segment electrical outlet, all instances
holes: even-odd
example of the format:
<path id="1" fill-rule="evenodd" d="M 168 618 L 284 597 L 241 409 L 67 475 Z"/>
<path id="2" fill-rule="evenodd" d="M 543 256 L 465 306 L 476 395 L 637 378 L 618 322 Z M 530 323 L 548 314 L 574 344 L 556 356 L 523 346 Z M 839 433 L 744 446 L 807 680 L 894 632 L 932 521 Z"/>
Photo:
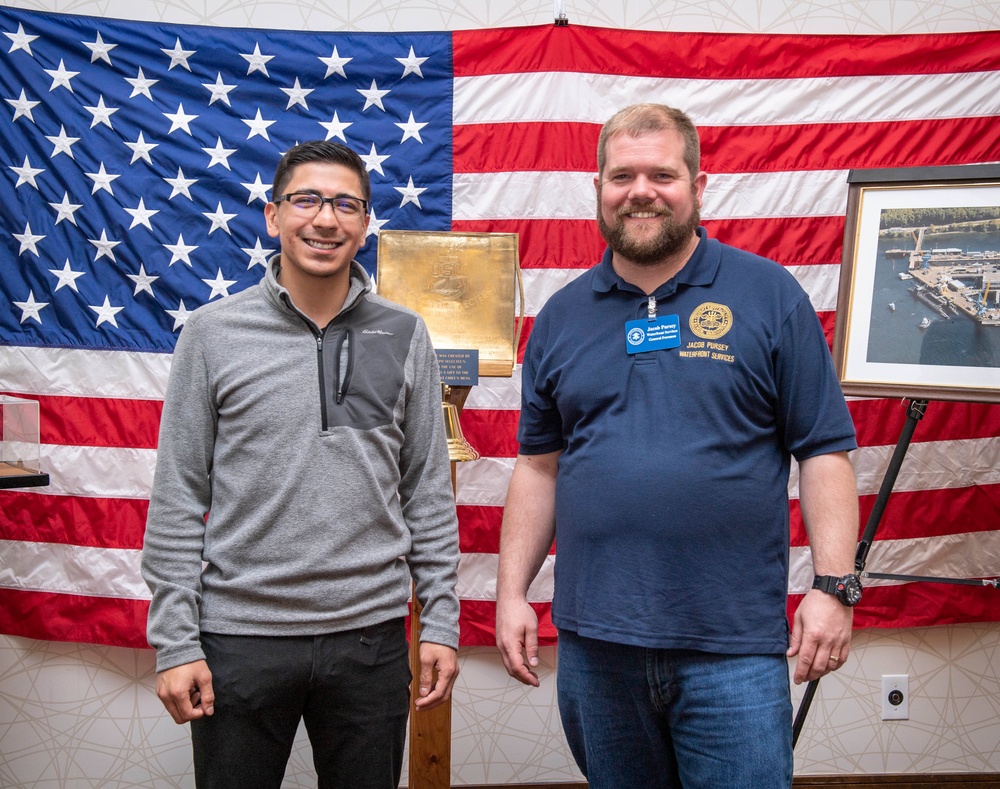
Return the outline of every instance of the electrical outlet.
<path id="1" fill-rule="evenodd" d="M 909 702 L 908 675 L 882 675 L 882 720 L 909 720 Z"/>

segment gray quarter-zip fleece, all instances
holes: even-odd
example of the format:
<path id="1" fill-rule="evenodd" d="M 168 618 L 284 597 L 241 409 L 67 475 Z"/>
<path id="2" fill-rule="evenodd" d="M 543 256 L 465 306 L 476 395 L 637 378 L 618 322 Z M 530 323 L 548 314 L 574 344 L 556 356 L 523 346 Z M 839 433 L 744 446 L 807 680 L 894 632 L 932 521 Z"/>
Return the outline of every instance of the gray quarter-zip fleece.
<path id="1" fill-rule="evenodd" d="M 424 322 L 413 312 L 373 294 L 366 274 L 357 263 L 352 264 L 351 289 L 341 313 L 322 329 L 297 310 L 277 280 L 281 256 L 272 259 L 262 282 L 236 295 L 198 308 L 187 320 L 176 347 L 162 417 L 155 474 L 142 557 L 142 573 L 152 593 L 147 639 L 157 650 L 157 671 L 203 658 L 199 633 L 287 636 L 315 635 L 362 627 L 407 614 L 411 575 L 422 606 L 422 640 L 456 647 L 458 638 L 457 564 L 458 538 L 436 358 Z"/>

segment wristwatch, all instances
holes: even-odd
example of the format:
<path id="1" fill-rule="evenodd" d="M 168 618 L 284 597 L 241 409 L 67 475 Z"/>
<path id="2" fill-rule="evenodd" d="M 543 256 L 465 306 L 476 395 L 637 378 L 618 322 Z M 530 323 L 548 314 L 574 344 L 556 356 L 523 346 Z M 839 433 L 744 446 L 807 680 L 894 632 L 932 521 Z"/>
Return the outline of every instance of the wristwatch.
<path id="1" fill-rule="evenodd" d="M 855 574 L 849 574 L 841 577 L 831 576 L 815 576 L 812 588 L 817 589 L 834 596 L 845 606 L 852 607 L 860 601 L 862 596 L 862 587 L 859 577 Z"/>

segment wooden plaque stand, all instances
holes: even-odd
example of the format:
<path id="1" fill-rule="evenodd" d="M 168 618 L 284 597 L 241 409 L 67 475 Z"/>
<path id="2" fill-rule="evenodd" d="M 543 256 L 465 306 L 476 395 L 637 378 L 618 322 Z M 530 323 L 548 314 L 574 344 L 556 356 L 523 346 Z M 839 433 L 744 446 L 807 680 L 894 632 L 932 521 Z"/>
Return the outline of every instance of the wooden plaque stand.
<path id="1" fill-rule="evenodd" d="M 388 230 L 378 234 L 378 294 L 418 312 L 426 323 L 435 348 L 455 350 L 475 349 L 478 354 L 478 376 L 512 377 L 524 315 L 524 294 L 518 259 L 518 235 L 510 233 L 470 233 Z M 418 694 L 420 606 L 414 593 L 411 614 L 410 666 L 415 681 L 411 683 L 409 789 L 444 789 L 450 786 L 451 700 L 429 711 L 416 711 L 415 703 Z M 471 386 L 447 386 L 446 400 L 460 413 Z M 478 458 L 451 455 L 452 492 L 456 492 L 456 461 Z M 513 320 L 516 294 L 520 296 L 520 316 L 515 326 Z"/>

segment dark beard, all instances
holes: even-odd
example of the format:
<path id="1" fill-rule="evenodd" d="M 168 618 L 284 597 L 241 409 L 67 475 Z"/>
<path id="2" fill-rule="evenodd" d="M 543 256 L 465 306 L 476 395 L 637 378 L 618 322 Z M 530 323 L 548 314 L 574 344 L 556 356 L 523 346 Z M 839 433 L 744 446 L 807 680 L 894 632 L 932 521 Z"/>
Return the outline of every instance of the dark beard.
<path id="1" fill-rule="evenodd" d="M 666 208 L 649 210 L 660 210 L 667 217 L 656 235 L 646 240 L 637 240 L 628 235 L 621 217 L 637 207 L 627 205 L 617 212 L 615 226 L 610 226 L 604 221 L 600 208 L 600 196 L 598 202 L 597 221 L 601 234 L 613 252 L 632 263 L 641 266 L 653 266 L 686 248 L 700 223 L 700 213 L 695 200 L 692 214 L 686 222 L 680 223 L 675 221 L 670 210 Z"/>

